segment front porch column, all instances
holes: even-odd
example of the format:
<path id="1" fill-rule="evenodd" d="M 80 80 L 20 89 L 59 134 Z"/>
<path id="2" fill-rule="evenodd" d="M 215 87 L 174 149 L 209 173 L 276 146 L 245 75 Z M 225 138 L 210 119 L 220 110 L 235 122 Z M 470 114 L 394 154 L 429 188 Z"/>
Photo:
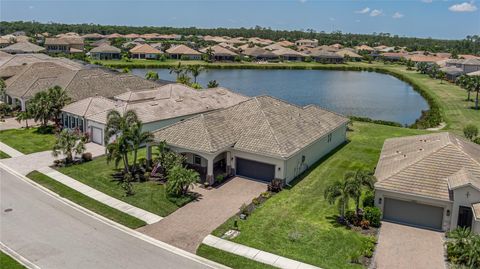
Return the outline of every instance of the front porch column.
<path id="1" fill-rule="evenodd" d="M 227 176 L 233 175 L 232 174 L 232 168 L 231 163 L 232 161 L 231 152 L 227 151 L 226 154 L 226 172 Z"/>
<path id="2" fill-rule="evenodd" d="M 151 166 L 152 164 L 152 152 L 151 147 L 152 147 L 148 142 L 146 145 L 146 154 L 147 166 Z"/>
<path id="3" fill-rule="evenodd" d="M 211 157 L 207 159 L 207 173 L 206 180 L 209 184 L 213 184 L 214 182 L 213 165 L 213 157 Z"/>
<path id="4" fill-rule="evenodd" d="M 24 99 L 20 99 L 21 109 L 21 111 L 26 111 L 26 103 Z"/>

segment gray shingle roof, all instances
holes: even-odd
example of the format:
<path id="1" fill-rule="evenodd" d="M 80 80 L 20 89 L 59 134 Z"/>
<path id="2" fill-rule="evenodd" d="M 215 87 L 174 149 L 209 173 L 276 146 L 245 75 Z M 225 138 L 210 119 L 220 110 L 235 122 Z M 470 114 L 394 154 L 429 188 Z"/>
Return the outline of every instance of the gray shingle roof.
<path id="1" fill-rule="evenodd" d="M 238 150 L 282 158 L 288 158 L 301 149 L 327 134 L 338 127 L 348 122 L 347 118 L 320 108 L 316 106 L 299 107 L 269 96 L 260 96 L 248 100 L 228 108 L 203 114 L 154 132 L 155 139 L 159 141 L 166 140 L 169 144 L 192 150 L 213 153 L 228 147 L 232 147 Z"/>
<path id="2" fill-rule="evenodd" d="M 449 181 L 456 186 L 467 180 L 474 182 L 480 180 L 480 146 L 464 140 L 452 134 L 446 133 L 437 133 L 433 134 L 387 139 L 384 143 L 380 158 L 375 173 L 377 179 L 376 188 L 382 189 L 447 201 L 451 199 L 449 193 L 449 189 L 448 185 Z M 466 177 L 461 174 L 462 169 L 468 172 L 471 176 Z"/>

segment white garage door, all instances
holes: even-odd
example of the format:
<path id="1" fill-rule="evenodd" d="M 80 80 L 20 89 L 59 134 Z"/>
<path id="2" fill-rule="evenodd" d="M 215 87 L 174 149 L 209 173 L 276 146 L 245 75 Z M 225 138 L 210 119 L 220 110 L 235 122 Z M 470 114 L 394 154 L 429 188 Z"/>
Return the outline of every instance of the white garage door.
<path id="1" fill-rule="evenodd" d="M 443 208 L 429 205 L 411 202 L 388 198 L 384 198 L 384 206 L 383 219 L 395 222 L 403 223 L 427 228 L 431 229 L 440 230 L 442 229 L 443 213 Z"/>
<path id="2" fill-rule="evenodd" d="M 103 133 L 102 129 L 94 127 L 92 127 L 92 142 L 102 145 L 103 143 L 103 138 L 102 140 L 103 134 Z"/>

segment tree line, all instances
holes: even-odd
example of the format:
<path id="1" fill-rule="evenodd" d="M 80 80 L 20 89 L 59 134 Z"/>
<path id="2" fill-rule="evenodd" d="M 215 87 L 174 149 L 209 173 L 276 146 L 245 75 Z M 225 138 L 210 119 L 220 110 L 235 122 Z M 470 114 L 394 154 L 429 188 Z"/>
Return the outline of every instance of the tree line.
<path id="1" fill-rule="evenodd" d="M 268 39 L 277 40 L 284 39 L 293 41 L 299 39 L 305 38 L 318 39 L 320 45 L 327 45 L 338 43 L 351 47 L 362 44 L 366 44 L 372 46 L 380 45 L 406 47 L 411 50 L 427 50 L 433 52 L 452 52 L 464 54 L 479 54 L 480 46 L 480 39 L 478 35 L 470 35 L 461 40 L 451 40 L 427 38 L 406 37 L 387 33 L 358 34 L 350 33 L 344 33 L 340 31 L 329 33 L 323 31 L 319 32 L 312 29 L 302 30 L 276 30 L 269 28 L 258 26 L 250 28 L 208 28 L 210 29 L 192 27 L 180 28 L 171 27 L 135 26 L 102 25 L 96 24 L 73 24 L 51 23 L 44 23 L 28 21 L 20 21 L 10 22 L 2 21 L 0 24 L 0 34 L 4 35 L 18 31 L 24 31 L 29 35 L 46 32 L 54 35 L 69 32 L 76 32 L 80 34 L 96 33 L 105 34 L 119 33 L 124 34 L 134 33 L 141 34 L 151 33 L 170 34 L 178 34 L 183 36 L 194 35 L 209 35 L 239 37 L 258 37 Z"/>

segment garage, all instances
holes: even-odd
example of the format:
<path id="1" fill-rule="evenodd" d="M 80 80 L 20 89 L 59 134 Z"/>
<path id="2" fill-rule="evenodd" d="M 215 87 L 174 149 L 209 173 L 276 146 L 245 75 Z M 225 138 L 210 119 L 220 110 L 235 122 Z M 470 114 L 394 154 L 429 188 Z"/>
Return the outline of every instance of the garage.
<path id="1" fill-rule="evenodd" d="M 389 198 L 384 198 L 384 204 L 383 219 L 389 221 L 402 223 L 417 226 L 438 230 L 442 230 L 443 212 L 443 208 L 429 205 L 406 201 Z"/>
<path id="2" fill-rule="evenodd" d="M 92 127 L 92 142 L 102 145 L 103 145 L 103 141 L 102 137 L 103 137 L 102 133 L 103 133 L 102 129 L 96 127 Z"/>
<path id="3" fill-rule="evenodd" d="M 275 178 L 275 166 L 270 164 L 255 161 L 236 157 L 236 174 L 240 176 L 268 182 Z"/>

